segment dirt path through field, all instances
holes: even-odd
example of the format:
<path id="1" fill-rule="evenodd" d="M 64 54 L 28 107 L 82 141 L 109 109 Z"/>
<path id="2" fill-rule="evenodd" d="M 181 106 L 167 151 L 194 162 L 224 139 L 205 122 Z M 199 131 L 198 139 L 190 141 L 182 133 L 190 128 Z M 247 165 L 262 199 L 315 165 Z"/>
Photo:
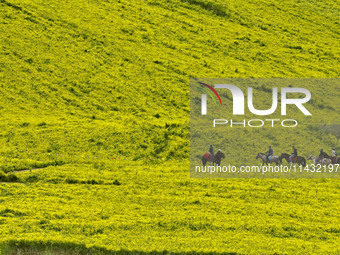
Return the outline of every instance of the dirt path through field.
<path id="1" fill-rule="evenodd" d="M 11 172 L 10 172 L 7 174 L 12 173 L 21 173 L 25 172 L 38 170 L 46 168 L 47 167 L 42 167 L 42 168 L 28 169 L 18 170 Z"/>

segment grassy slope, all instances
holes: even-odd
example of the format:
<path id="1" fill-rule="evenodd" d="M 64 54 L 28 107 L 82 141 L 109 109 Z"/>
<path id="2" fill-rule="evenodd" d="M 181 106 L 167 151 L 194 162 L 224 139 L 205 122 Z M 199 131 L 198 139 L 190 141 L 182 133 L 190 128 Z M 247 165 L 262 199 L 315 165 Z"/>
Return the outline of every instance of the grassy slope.
<path id="1" fill-rule="evenodd" d="M 99 246 L 114 250 L 164 251 L 233 252 L 240 254 L 314 254 L 338 254 L 339 228 L 338 223 L 339 213 L 339 184 L 337 180 L 331 179 L 262 180 L 258 179 L 239 180 L 223 179 L 211 181 L 189 180 L 187 170 L 187 161 L 175 161 L 160 165 L 156 165 L 145 163 L 142 167 L 135 162 L 113 163 L 102 161 L 103 165 L 87 164 L 78 164 L 53 167 L 33 173 L 25 172 L 19 176 L 26 184 L 4 184 L 0 186 L 2 203 L 0 208 L 2 240 L 10 239 L 31 241 L 38 240 L 69 243 L 83 243 L 89 246 Z M 88 180 L 103 184 L 84 185 L 75 182 Z M 111 185 L 117 178 L 122 185 Z"/>
<path id="2" fill-rule="evenodd" d="M 199 1 L 141 2 L 125 2 L 111 3 L 94 1 L 65 3 L 55 1 L 52 5 L 36 1 L 2 1 L 1 71 L 3 119 L 6 124 L 2 126 L 6 147 L 11 149 L 30 147 L 46 150 L 48 145 L 69 151 L 84 149 L 89 151 L 101 149 L 128 156 L 152 154 L 171 157 L 181 151 L 181 156 L 187 155 L 189 112 L 188 89 L 189 77 L 336 77 L 338 73 L 338 39 L 336 3 L 331 1 L 316 3 L 305 1 L 297 4 L 293 1 L 280 4 L 274 2 L 256 2 L 203 5 Z M 40 131 L 35 125 L 45 121 L 50 133 Z M 34 127 L 19 128 L 25 122 Z M 165 127 L 166 123 L 173 124 L 174 130 Z M 55 140 L 65 133 L 63 141 Z M 102 148 L 102 143 L 111 145 Z M 75 148 L 74 143 L 82 145 Z"/>
<path id="3" fill-rule="evenodd" d="M 0 0 L 0 69 L 1 119 L 0 132 L 2 166 L 7 170 L 19 165 L 23 168 L 56 161 L 55 154 L 100 155 L 107 158 L 112 156 L 139 158 L 148 155 L 174 159 L 188 157 L 189 147 L 189 77 L 339 77 L 338 3 L 334 1 L 261 1 L 233 2 L 189 0 L 175 1 L 71 1 L 28 1 Z M 128 250 L 235 251 L 241 253 L 313 253 L 338 253 L 339 229 L 338 219 L 339 197 L 337 180 L 191 180 L 188 176 L 188 161 L 150 166 L 146 163 L 138 163 L 136 169 L 123 163 L 115 164 L 104 159 L 83 161 L 69 159 L 62 161 L 67 165 L 40 170 L 37 177 L 28 178 L 29 172 L 18 176 L 30 185 L 5 184 L 1 185 L 0 222 L 2 239 L 57 240 L 103 246 L 113 249 L 124 248 Z M 68 184 L 67 178 L 78 180 L 96 180 L 110 183 L 117 179 L 121 182 L 121 186 Z M 326 107 L 330 103 L 319 98 L 319 105 Z M 29 154 L 30 149 L 38 151 L 39 155 Z"/>

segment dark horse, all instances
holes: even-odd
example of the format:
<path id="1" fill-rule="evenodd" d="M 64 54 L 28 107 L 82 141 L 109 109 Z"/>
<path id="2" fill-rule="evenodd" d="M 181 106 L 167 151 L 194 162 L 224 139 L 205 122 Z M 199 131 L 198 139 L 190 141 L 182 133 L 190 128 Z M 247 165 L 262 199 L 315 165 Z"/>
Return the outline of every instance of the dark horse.
<path id="1" fill-rule="evenodd" d="M 293 157 L 292 162 L 293 163 L 297 163 L 298 165 L 302 165 L 304 168 L 306 165 L 306 160 L 305 158 L 301 156 L 296 156 L 298 157 Z M 288 164 L 289 163 L 290 163 L 289 159 L 290 155 L 291 154 L 283 153 L 282 153 L 280 157 L 280 158 L 282 164 L 282 159 L 285 158 Z"/>
<path id="2" fill-rule="evenodd" d="M 332 164 L 340 164 L 340 157 L 330 157 L 330 158 L 332 162 Z"/>
<path id="3" fill-rule="evenodd" d="M 221 162 L 221 160 L 225 158 L 224 152 L 223 154 L 221 151 L 219 151 L 211 158 L 209 153 L 205 153 L 202 158 L 203 166 L 206 166 L 207 161 L 208 162 L 212 162 L 214 166 L 215 163 L 218 166 L 220 166 Z"/>

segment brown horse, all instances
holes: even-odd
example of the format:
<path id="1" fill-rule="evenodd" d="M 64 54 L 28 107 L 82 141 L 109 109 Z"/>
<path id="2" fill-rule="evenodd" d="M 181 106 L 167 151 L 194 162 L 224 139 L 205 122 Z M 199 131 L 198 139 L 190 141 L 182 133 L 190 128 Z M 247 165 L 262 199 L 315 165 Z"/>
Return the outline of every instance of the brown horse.
<path id="1" fill-rule="evenodd" d="M 211 158 L 209 153 L 205 153 L 202 158 L 203 166 L 206 166 L 207 161 L 208 162 L 212 162 L 214 166 L 215 163 L 218 166 L 220 166 L 221 162 L 221 160 L 225 158 L 224 152 L 223 154 L 222 151 L 219 151 L 214 155 Z"/>
<path id="2" fill-rule="evenodd" d="M 304 168 L 306 165 L 306 160 L 305 158 L 301 156 L 296 156 L 298 157 L 293 157 L 292 162 L 293 163 L 297 163 L 298 165 L 302 165 Z M 285 158 L 288 164 L 289 162 L 290 164 L 289 156 L 290 158 L 290 154 L 284 153 L 282 153 L 280 157 L 280 160 L 282 164 L 282 159 Z"/>
<path id="3" fill-rule="evenodd" d="M 340 164 L 340 157 L 330 157 L 331 161 L 331 164 Z"/>

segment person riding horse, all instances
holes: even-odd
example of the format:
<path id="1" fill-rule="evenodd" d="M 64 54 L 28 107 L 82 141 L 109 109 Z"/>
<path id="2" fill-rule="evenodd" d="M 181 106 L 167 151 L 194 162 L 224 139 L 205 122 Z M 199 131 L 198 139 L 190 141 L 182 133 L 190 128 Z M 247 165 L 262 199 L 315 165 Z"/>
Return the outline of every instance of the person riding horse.
<path id="1" fill-rule="evenodd" d="M 319 164 L 319 161 L 326 157 L 328 157 L 327 153 L 324 152 L 322 148 L 321 147 L 319 156 L 315 159 L 315 163 L 318 164 Z"/>
<path id="2" fill-rule="evenodd" d="M 332 149 L 331 160 L 334 165 L 336 163 L 337 155 L 337 151 L 336 153 L 334 146 Z"/>
<path id="3" fill-rule="evenodd" d="M 218 167 L 221 163 L 221 160 L 225 158 L 225 156 L 221 149 L 218 149 L 218 151 L 212 158 L 210 152 L 209 153 L 205 153 L 202 158 L 203 166 L 206 166 L 207 162 L 212 162 L 214 166 L 215 163 Z"/>
<path id="4" fill-rule="evenodd" d="M 273 150 L 271 146 L 269 146 L 269 150 L 266 152 L 267 160 L 269 159 L 271 162 L 273 155 Z"/>
<path id="5" fill-rule="evenodd" d="M 210 157 L 210 159 L 213 159 L 214 155 L 213 150 L 213 145 L 210 145 L 209 151 Z"/>
<path id="6" fill-rule="evenodd" d="M 294 145 L 293 147 L 292 145 L 293 151 L 293 152 L 289 158 L 290 162 L 293 163 L 293 158 L 296 157 L 296 159 L 298 155 L 297 150 Z"/>

